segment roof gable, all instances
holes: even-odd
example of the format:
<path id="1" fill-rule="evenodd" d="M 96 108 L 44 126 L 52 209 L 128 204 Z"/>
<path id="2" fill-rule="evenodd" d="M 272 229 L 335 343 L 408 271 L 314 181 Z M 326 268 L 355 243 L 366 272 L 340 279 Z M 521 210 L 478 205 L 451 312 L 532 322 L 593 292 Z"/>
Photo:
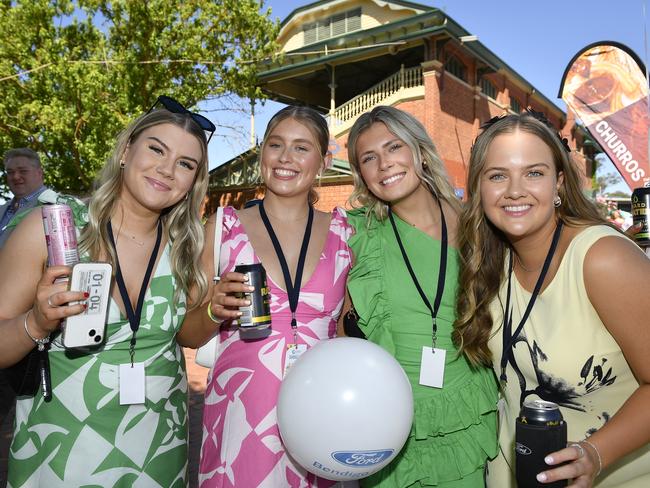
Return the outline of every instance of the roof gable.
<path id="1" fill-rule="evenodd" d="M 374 26 L 419 14 L 435 9 L 429 6 L 401 0 L 322 0 L 297 8 L 288 15 L 282 22 L 278 39 L 283 51 L 291 51 L 315 41 L 305 38 L 304 31 L 313 26 L 322 31 L 324 26 L 327 30 L 329 21 L 351 11 L 357 11 L 361 14 L 360 25 L 355 28 L 367 29 Z M 334 37 L 338 34 L 334 30 L 326 37 Z"/>

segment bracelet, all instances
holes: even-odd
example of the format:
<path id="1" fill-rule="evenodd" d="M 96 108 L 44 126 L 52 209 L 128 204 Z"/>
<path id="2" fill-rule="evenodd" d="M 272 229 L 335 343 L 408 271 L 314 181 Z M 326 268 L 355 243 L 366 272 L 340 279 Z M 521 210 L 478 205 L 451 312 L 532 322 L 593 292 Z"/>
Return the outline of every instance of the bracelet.
<path id="1" fill-rule="evenodd" d="M 583 440 L 579 442 L 584 443 L 589 446 L 595 451 L 598 461 L 598 469 L 596 473 L 595 477 L 598 477 L 601 472 L 602 468 L 602 459 L 600 454 L 598 450 L 595 445 L 586 439 L 583 439 Z"/>
<path id="2" fill-rule="evenodd" d="M 207 312 L 207 314 L 210 319 L 213 323 L 221 324 L 222 322 L 223 321 L 215 317 L 212 313 L 211 307 L 211 303 L 208 303 Z"/>
<path id="3" fill-rule="evenodd" d="M 33 342 L 37 344 L 38 351 L 44 351 L 46 346 L 50 341 L 49 335 L 44 338 L 40 339 L 33 337 L 28 330 L 28 326 L 27 322 L 29 316 L 33 309 L 29 309 L 25 315 L 24 320 L 24 327 L 25 331 L 28 336 Z"/>

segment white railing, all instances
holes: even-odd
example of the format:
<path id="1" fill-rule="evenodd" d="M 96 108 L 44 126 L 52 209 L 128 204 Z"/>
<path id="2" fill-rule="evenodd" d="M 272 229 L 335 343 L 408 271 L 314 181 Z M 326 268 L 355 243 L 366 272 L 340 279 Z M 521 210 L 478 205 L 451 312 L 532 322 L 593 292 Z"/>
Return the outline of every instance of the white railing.
<path id="1" fill-rule="evenodd" d="M 328 117 L 331 126 L 336 126 L 341 125 L 350 120 L 367 111 L 392 95 L 403 89 L 415 87 L 419 86 L 423 86 L 423 79 L 421 66 L 404 69 L 403 65 L 400 71 L 381 81 L 364 92 L 338 107 L 334 110 L 333 117 Z"/>

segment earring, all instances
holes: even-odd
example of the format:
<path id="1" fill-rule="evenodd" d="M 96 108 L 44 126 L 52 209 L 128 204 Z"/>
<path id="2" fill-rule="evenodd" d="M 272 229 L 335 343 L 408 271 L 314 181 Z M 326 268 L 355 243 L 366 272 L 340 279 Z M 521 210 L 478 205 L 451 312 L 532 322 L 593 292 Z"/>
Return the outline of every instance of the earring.
<path id="1" fill-rule="evenodd" d="M 119 165 L 120 169 L 124 169 L 125 167 L 125 162 L 123 158 L 122 158 L 119 163 Z"/>
<path id="2" fill-rule="evenodd" d="M 559 195 L 556 195 L 553 201 L 554 207 L 556 207 L 557 208 L 561 206 L 562 202 L 562 201 Z"/>
<path id="3" fill-rule="evenodd" d="M 189 192 L 185 195 L 184 199 L 186 202 L 189 198 Z"/>

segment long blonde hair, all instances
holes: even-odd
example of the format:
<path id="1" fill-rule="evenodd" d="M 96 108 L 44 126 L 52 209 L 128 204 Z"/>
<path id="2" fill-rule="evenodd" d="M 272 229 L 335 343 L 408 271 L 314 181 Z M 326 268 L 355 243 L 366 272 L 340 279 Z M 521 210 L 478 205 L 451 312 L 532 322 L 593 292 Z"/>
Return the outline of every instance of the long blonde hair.
<path id="1" fill-rule="evenodd" d="M 358 137 L 375 123 L 383 123 L 389 131 L 405 143 L 410 149 L 413 155 L 415 171 L 419 178 L 432 194 L 440 200 L 448 203 L 456 212 L 460 212 L 460 205 L 446 172 L 444 164 L 439 156 L 434 144 L 423 125 L 415 118 L 408 113 L 390 106 L 378 106 L 363 114 L 357 119 L 350 131 L 348 141 L 348 157 L 353 176 L 354 188 L 349 200 L 350 205 L 354 207 L 365 207 L 368 219 L 374 214 L 378 220 L 384 220 L 387 215 L 388 203 L 377 198 L 368 188 L 361 175 L 356 149 Z"/>
<path id="2" fill-rule="evenodd" d="M 110 244 L 107 232 L 107 225 L 118 204 L 123 182 L 120 163 L 129 144 L 137 139 L 143 131 L 151 127 L 168 123 L 174 124 L 197 138 L 201 147 L 201 159 L 198 164 L 194 182 L 187 196 L 161 213 L 161 221 L 171 244 L 170 263 L 173 276 L 177 284 L 173 301 L 177 304 L 183 291 L 188 297 L 194 286 L 197 292 L 192 302 L 192 306 L 198 306 L 207 292 L 208 284 L 206 275 L 202 270 L 200 258 L 204 242 L 204 231 L 200 219 L 200 210 L 208 185 L 207 140 L 204 132 L 188 114 L 179 114 L 170 112 L 165 109 L 157 109 L 139 117 L 120 133 L 115 147 L 95 181 L 95 190 L 89 204 L 89 222 L 81 232 L 79 246 L 80 253 L 87 253 L 95 260 L 102 254 L 107 255 L 115 269 L 117 261 L 116 253 Z"/>
<path id="3" fill-rule="evenodd" d="M 287 106 L 279 111 L 272 117 L 267 125 L 264 135 L 259 155 L 260 161 L 269 136 L 280 122 L 290 118 L 295 120 L 306 127 L 312 134 L 317 145 L 321 159 L 321 171 L 324 171 L 324 160 L 329 148 L 329 130 L 325 118 L 315 110 L 309 107 L 301 106 Z M 318 200 L 318 194 L 312 186 L 309 193 L 308 200 L 311 205 L 315 204 Z"/>
<path id="4" fill-rule="evenodd" d="M 563 182 L 558 191 L 562 203 L 556 210 L 556 217 L 568 225 L 577 226 L 607 224 L 593 203 L 583 194 L 579 173 L 557 133 L 532 115 L 522 114 L 503 117 L 484 130 L 476 140 L 471 152 L 469 167 L 467 191 L 468 198 L 460 217 L 458 241 L 461 266 L 457 300 L 457 316 L 452 337 L 459 348 L 474 365 L 491 365 L 492 357 L 487 345 L 493 325 L 489 307 L 499 290 L 505 278 L 505 259 L 510 244 L 505 235 L 486 218 L 480 197 L 481 187 L 481 177 L 484 171 L 488 149 L 497 136 L 521 131 L 539 137 L 549 148 L 553 156 L 556 174 L 563 173 Z"/>

